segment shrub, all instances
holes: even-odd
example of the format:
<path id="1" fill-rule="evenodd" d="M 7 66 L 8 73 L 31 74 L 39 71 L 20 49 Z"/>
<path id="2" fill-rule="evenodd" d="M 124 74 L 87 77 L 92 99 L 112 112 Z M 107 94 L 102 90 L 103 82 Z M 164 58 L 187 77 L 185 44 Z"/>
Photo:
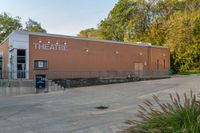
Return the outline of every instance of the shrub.
<path id="1" fill-rule="evenodd" d="M 200 133 L 200 101 L 198 100 L 197 99 L 195 94 L 191 91 L 189 95 L 189 96 L 185 93 L 183 98 L 181 99 L 179 94 L 177 92 L 175 96 L 171 94 L 169 95 L 172 102 L 168 103 L 161 103 L 160 99 L 156 96 L 154 94 L 153 98 L 153 102 L 146 100 L 143 105 L 139 105 L 138 115 L 137 116 L 141 119 L 138 121 L 126 121 L 126 124 L 130 125 L 129 129 L 124 132 L 129 133 Z M 157 104 L 153 104 L 154 101 Z"/>

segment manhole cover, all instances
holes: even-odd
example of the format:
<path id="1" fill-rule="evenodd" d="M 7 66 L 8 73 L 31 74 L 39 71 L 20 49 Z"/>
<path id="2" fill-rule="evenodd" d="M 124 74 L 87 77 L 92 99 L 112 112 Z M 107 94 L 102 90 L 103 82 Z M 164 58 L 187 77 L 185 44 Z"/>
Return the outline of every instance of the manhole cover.
<path id="1" fill-rule="evenodd" d="M 110 108 L 107 106 L 99 106 L 94 108 L 98 109 L 103 110 Z"/>

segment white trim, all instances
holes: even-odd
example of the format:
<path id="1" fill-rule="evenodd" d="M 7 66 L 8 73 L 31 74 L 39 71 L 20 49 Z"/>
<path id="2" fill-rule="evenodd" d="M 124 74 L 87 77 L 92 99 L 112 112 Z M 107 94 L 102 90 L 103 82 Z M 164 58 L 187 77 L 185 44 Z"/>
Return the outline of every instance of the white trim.
<path id="1" fill-rule="evenodd" d="M 17 72 L 17 51 L 18 49 L 22 49 L 26 51 L 26 79 L 29 79 L 29 35 L 27 34 L 22 33 L 24 32 L 20 32 L 14 31 L 9 37 L 9 43 L 8 47 L 9 53 L 9 57 L 8 62 L 9 66 L 8 70 L 11 71 Z M 13 53 L 14 54 L 13 57 L 14 55 L 13 61 L 14 59 L 13 63 L 14 63 L 13 65 L 13 69 L 15 70 L 11 70 L 10 57 Z M 15 73 L 12 78 L 17 79 L 17 77 Z"/>
<path id="2" fill-rule="evenodd" d="M 26 51 L 26 79 L 29 79 L 29 68 L 30 70 L 29 65 L 29 58 L 30 54 L 29 56 L 30 53 L 28 48 Z"/>

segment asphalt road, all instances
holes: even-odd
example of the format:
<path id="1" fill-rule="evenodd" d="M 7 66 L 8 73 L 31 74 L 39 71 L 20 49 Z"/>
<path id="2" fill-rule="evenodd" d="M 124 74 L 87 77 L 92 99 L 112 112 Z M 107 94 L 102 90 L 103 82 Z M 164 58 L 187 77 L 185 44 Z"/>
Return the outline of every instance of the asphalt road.
<path id="1" fill-rule="evenodd" d="M 191 89 L 195 92 L 199 94 L 200 84 L 200 75 L 195 75 L 191 76 L 177 76 L 170 79 L 135 82 L 128 83 L 107 85 L 99 86 L 87 87 L 71 89 L 64 92 L 59 92 L 47 94 L 31 95 L 20 96 L 14 97 L 0 97 L 0 133 L 113 133 L 119 130 L 125 120 L 129 120 L 134 119 L 138 108 L 137 105 L 142 102 L 146 99 L 151 99 L 153 94 L 159 96 L 164 101 L 168 100 L 168 93 L 173 93 L 176 91 L 180 93 L 187 92 Z M 109 108 L 105 110 L 99 110 L 94 107 L 98 106 L 108 106 Z"/>

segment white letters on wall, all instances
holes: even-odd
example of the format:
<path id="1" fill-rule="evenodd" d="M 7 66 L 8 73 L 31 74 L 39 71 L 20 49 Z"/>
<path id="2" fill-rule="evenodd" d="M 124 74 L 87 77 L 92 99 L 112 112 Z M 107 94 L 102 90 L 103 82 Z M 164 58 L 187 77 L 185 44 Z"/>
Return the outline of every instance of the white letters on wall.
<path id="1" fill-rule="evenodd" d="M 34 43 L 35 49 L 44 50 L 60 51 L 67 51 L 68 49 L 67 45 L 65 44 L 47 44 L 43 43 L 45 44 L 39 43 Z"/>

